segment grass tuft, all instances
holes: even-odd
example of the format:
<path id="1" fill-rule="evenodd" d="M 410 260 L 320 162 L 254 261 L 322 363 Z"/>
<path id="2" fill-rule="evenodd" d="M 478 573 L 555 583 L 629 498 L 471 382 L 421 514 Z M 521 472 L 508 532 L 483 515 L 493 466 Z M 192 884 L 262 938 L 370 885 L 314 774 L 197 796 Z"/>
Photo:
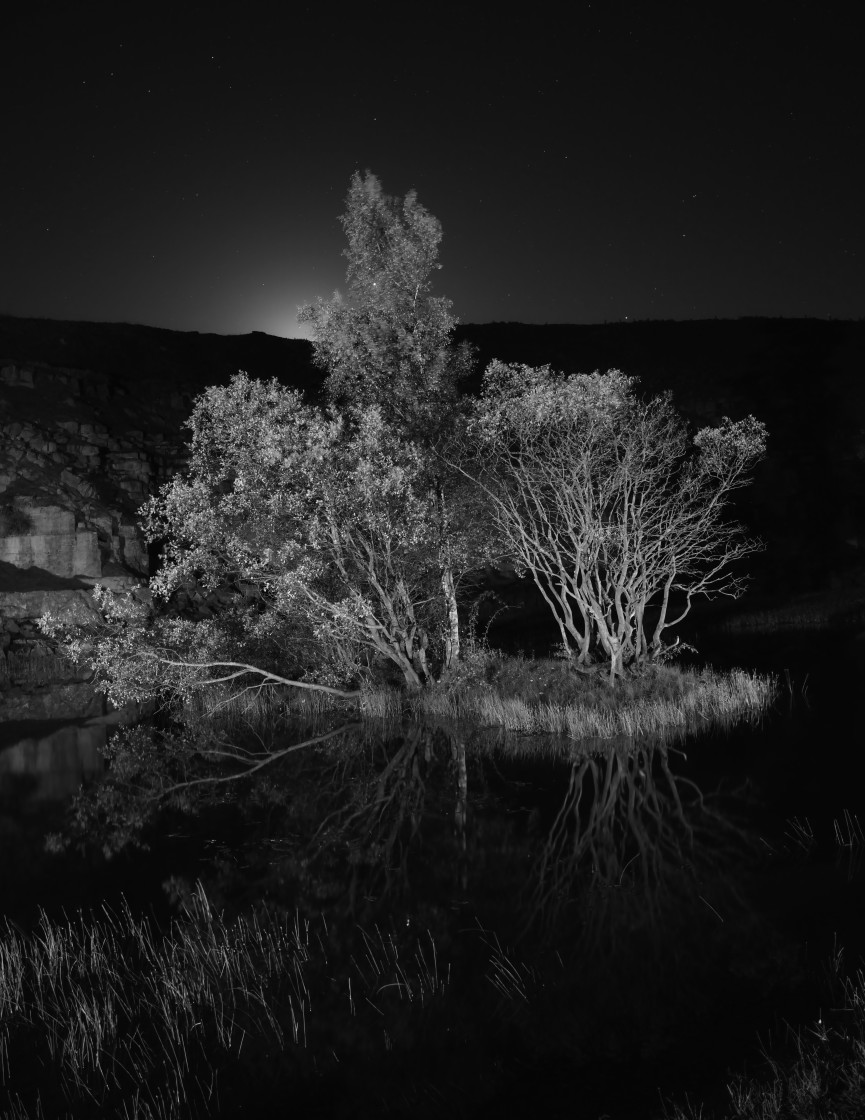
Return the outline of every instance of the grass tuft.
<path id="1" fill-rule="evenodd" d="M 842 995 L 841 1006 L 832 1012 L 832 1021 L 821 1018 L 808 1030 L 788 1029 L 785 1045 L 777 1057 L 764 1052 L 765 1071 L 762 1076 L 737 1076 L 727 1084 L 728 1105 L 710 1110 L 689 1101 L 665 1109 L 666 1120 L 815 1120 L 860 1120 L 865 1114 L 865 974 L 861 971 L 840 981 Z"/>
<path id="2" fill-rule="evenodd" d="M 574 740 L 666 735 L 680 737 L 716 724 L 731 725 L 743 719 L 755 719 L 773 703 L 779 687 L 775 678 L 737 669 L 724 673 L 708 668 L 696 670 L 654 665 L 624 677 L 611 688 L 605 673 L 581 673 L 560 659 L 505 656 L 492 650 L 470 656 L 449 677 L 412 696 L 393 686 L 364 688 L 359 703 L 361 718 L 375 723 L 400 724 L 405 718 L 500 728 L 513 733 L 562 735 Z M 253 733 L 263 737 L 278 730 L 288 720 L 314 724 L 337 711 L 344 712 L 346 702 L 324 693 L 257 687 L 238 692 L 209 690 L 194 697 L 194 715 L 228 734 Z"/>
<path id="3" fill-rule="evenodd" d="M 148 919 L 136 919 L 125 904 L 118 914 L 104 907 L 100 916 L 57 924 L 43 913 L 35 931 L 28 936 L 8 923 L 0 936 L 0 1079 L 15 1118 L 68 1114 L 85 1116 L 183 1117 L 214 1114 L 211 1099 L 221 1068 L 278 1054 L 282 1074 L 304 1074 L 304 1052 L 332 1053 L 333 1030 L 343 1044 L 352 1030 L 343 1022 L 335 1025 L 333 999 L 342 1011 L 336 1019 L 353 1019 L 370 1006 L 395 1038 L 400 1036 L 407 1007 L 414 1016 L 446 994 L 449 970 L 442 969 L 431 934 L 402 942 L 376 928 L 374 935 L 361 930 L 362 948 L 347 976 L 335 977 L 328 961 L 327 926 L 313 930 L 309 921 L 253 912 L 230 923 L 212 909 L 200 885 L 188 901 L 186 917 L 160 934 Z M 355 1031 L 365 1039 L 369 1027 L 359 1023 Z M 324 979 L 314 1003 L 310 988 Z"/>
<path id="4" fill-rule="evenodd" d="M 736 668 L 725 674 L 711 669 L 693 670 L 656 666 L 638 675 L 625 677 L 613 688 L 600 676 L 577 673 L 561 661 L 516 657 L 493 659 L 487 680 L 432 687 L 412 701 L 415 716 L 460 721 L 485 727 L 496 726 L 513 732 L 563 735 L 576 740 L 664 734 L 682 735 L 717 724 L 730 725 L 740 720 L 756 718 L 774 702 L 778 688 L 776 679 Z"/>

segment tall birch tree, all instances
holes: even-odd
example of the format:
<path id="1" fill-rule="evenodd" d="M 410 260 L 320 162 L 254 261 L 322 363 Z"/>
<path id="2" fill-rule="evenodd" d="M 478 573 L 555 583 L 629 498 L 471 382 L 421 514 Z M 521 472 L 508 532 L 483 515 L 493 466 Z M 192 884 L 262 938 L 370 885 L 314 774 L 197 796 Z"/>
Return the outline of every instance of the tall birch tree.
<path id="1" fill-rule="evenodd" d="M 441 450 L 447 445 L 457 408 L 457 382 L 472 369 L 473 355 L 467 344 L 455 346 L 452 336 L 457 320 L 451 313 L 451 300 L 431 294 L 433 273 L 442 267 L 438 260 L 442 224 L 420 204 L 413 189 L 402 200 L 385 194 L 377 177 L 368 171 L 352 177 L 341 223 L 347 239 L 347 292 L 299 309 L 298 320 L 313 325 L 315 363 L 327 373 L 325 389 L 332 404 L 362 409 L 373 405 L 396 431 L 422 448 L 428 468 L 428 484 L 434 499 L 439 579 L 446 617 L 444 664 L 448 668 L 459 656 L 459 616 L 456 590 L 461 570 L 471 566 L 483 547 L 480 534 L 473 534 L 477 518 L 460 521 L 458 510 L 466 504 L 466 494 L 454 494 L 464 486 L 458 474 L 448 469 Z"/>

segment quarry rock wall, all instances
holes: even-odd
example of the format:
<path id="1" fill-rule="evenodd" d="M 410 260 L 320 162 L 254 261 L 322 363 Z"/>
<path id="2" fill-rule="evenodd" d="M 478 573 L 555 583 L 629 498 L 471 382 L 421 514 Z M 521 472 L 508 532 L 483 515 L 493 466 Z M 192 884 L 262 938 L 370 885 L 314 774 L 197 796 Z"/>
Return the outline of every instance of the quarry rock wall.
<path id="1" fill-rule="evenodd" d="M 37 626 L 45 612 L 82 623 L 97 617 L 91 590 L 98 584 L 118 591 L 146 583 L 149 571 L 147 546 L 135 519 L 141 503 L 180 468 L 183 461 L 183 425 L 191 406 L 189 393 L 149 394 L 95 372 L 52 367 L 43 363 L 0 360 L 0 717 L 11 718 L 14 687 L 78 679 L 82 672 L 64 661 Z"/>
<path id="2" fill-rule="evenodd" d="M 147 545 L 138 526 L 138 512 L 144 500 L 183 467 L 189 431 L 185 426 L 197 395 L 209 385 L 224 383 L 239 370 L 315 393 L 322 377 L 311 365 L 311 345 L 303 340 L 276 338 L 257 332 L 236 336 L 180 332 L 120 323 L 87 323 L 0 316 L 0 720 L 59 718 L 84 712 L 82 672 L 69 664 L 39 630 L 38 621 L 45 612 L 83 622 L 97 618 L 91 592 L 97 584 L 118 592 L 146 584 L 150 570 Z M 104 711 L 104 702 L 97 696 L 93 712 Z"/>

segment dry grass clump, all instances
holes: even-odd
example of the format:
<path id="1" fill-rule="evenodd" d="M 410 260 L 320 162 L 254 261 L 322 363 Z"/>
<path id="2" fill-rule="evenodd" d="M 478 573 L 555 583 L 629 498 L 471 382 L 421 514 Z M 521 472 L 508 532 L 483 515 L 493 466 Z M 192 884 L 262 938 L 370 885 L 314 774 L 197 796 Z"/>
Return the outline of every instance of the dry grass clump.
<path id="1" fill-rule="evenodd" d="M 360 702 L 360 708 L 363 718 L 383 721 L 388 723 L 399 722 L 402 718 L 405 697 L 402 692 L 392 688 L 379 687 L 364 689 Z"/>
<path id="2" fill-rule="evenodd" d="M 729 725 L 744 718 L 754 718 L 771 706 L 777 691 L 776 679 L 739 669 L 723 673 L 708 668 L 694 670 L 656 664 L 623 677 L 611 688 L 605 671 L 581 673 L 562 660 L 505 655 L 486 650 L 472 651 L 448 678 L 411 697 L 395 686 L 371 685 L 362 690 L 359 703 L 361 718 L 377 723 L 398 724 L 406 718 L 468 723 L 478 727 L 498 727 L 517 733 L 546 733 L 580 739 L 665 733 L 683 734 L 718 723 Z M 263 736 L 277 731 L 287 721 L 313 723 L 346 708 L 346 702 L 325 693 L 257 687 L 238 692 L 207 690 L 194 697 L 194 715 L 230 734 L 250 732 Z"/>
<path id="3" fill-rule="evenodd" d="M 240 689 L 222 685 L 199 690 L 185 705 L 184 716 L 205 722 L 226 735 L 251 733 L 263 737 L 281 730 L 287 720 L 303 723 L 313 723 L 336 711 L 345 712 L 350 702 L 326 693 L 285 687 L 261 685 Z"/>
<path id="4" fill-rule="evenodd" d="M 691 670 L 656 665 L 641 673 L 625 677 L 613 687 L 600 675 L 578 673 L 561 661 L 520 657 L 490 658 L 485 680 L 477 679 L 428 690 L 414 701 L 415 712 L 421 716 L 467 721 L 482 726 L 498 726 L 514 732 L 560 734 L 575 739 L 666 733 L 685 733 L 718 723 L 728 724 L 759 715 L 772 703 L 778 689 L 775 679 L 739 669 L 724 674 L 711 669 Z"/>

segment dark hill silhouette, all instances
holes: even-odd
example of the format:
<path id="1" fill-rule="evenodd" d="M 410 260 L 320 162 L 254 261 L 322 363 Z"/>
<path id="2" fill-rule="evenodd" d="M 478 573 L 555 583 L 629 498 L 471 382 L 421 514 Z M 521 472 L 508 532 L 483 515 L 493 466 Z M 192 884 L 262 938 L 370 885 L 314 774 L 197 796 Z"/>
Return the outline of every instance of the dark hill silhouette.
<path id="1" fill-rule="evenodd" d="M 151 381 L 176 390 L 189 390 L 226 380 L 241 368 L 259 378 L 275 377 L 315 395 L 323 378 L 313 366 L 311 344 L 305 340 L 285 339 L 257 332 L 237 336 L 186 332 L 122 323 L 99 323 L 16 318 L 0 315 L 0 358 L 44 363 L 52 366 L 93 371 L 123 381 Z"/>

